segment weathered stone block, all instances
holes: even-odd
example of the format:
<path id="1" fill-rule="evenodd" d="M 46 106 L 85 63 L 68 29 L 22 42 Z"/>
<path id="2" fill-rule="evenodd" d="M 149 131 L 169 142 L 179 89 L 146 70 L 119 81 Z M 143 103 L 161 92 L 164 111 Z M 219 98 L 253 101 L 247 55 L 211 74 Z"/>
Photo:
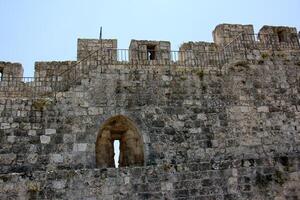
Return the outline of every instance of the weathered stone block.
<path id="1" fill-rule="evenodd" d="M 40 136 L 40 142 L 43 144 L 49 144 L 51 139 L 51 137 L 49 136 L 44 135 Z"/>
<path id="2" fill-rule="evenodd" d="M 54 189 L 58 189 L 56 190 L 61 189 L 65 188 L 66 182 L 66 180 L 58 180 L 56 181 L 52 181 L 52 188 Z"/>
<path id="3" fill-rule="evenodd" d="M 16 136 L 9 136 L 8 135 L 7 140 L 9 143 L 14 143 L 16 139 Z"/>
<path id="4" fill-rule="evenodd" d="M 17 158 L 16 154 L 11 153 L 9 154 L 0 154 L 0 165 L 8 165 L 13 164 L 16 160 L 16 156 Z"/>
<path id="5" fill-rule="evenodd" d="M 10 123 L 1 123 L 0 129 L 9 129 L 10 127 Z"/>
<path id="6" fill-rule="evenodd" d="M 257 108 L 257 111 L 260 112 L 269 112 L 269 107 L 265 106 L 261 106 Z"/>
<path id="7" fill-rule="evenodd" d="M 51 154 L 50 157 L 50 161 L 54 163 L 63 163 L 63 159 L 64 160 L 62 155 L 60 154 Z"/>
<path id="8" fill-rule="evenodd" d="M 45 129 L 45 134 L 48 135 L 56 134 L 56 129 Z"/>
<path id="9" fill-rule="evenodd" d="M 88 115 L 99 115 L 103 114 L 103 108 L 101 107 L 89 107 L 88 110 Z"/>
<path id="10" fill-rule="evenodd" d="M 73 146 L 73 151 L 76 152 L 83 152 L 87 150 L 87 143 L 75 143 Z"/>
<path id="11" fill-rule="evenodd" d="M 36 136 L 36 130 L 29 130 L 28 133 L 29 136 Z"/>

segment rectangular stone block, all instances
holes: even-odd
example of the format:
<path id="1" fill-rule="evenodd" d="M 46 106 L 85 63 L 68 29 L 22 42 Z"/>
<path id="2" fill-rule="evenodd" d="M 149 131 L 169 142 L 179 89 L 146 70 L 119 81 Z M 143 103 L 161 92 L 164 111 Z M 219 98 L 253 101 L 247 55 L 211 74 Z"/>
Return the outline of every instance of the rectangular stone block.
<path id="1" fill-rule="evenodd" d="M 28 133 L 29 136 L 36 136 L 36 130 L 29 130 Z"/>
<path id="2" fill-rule="evenodd" d="M 103 114 L 103 108 L 101 107 L 89 107 L 88 110 L 88 115 L 96 115 Z"/>
<path id="3" fill-rule="evenodd" d="M 50 161 L 54 163 L 62 163 L 63 161 L 63 156 L 60 154 L 51 154 L 50 157 Z"/>
<path id="4" fill-rule="evenodd" d="M 269 112 L 269 108 L 266 106 L 261 106 L 257 108 L 257 112 Z"/>
<path id="5" fill-rule="evenodd" d="M 56 129 L 45 129 L 45 134 L 47 135 L 51 135 L 56 133 Z"/>
<path id="6" fill-rule="evenodd" d="M 76 152 L 83 152 L 87 150 L 87 143 L 75 143 L 73 146 L 73 151 Z"/>
<path id="7" fill-rule="evenodd" d="M 9 129 L 10 127 L 10 123 L 1 123 L 0 129 Z"/>
<path id="8" fill-rule="evenodd" d="M 43 144 L 49 144 L 51 140 L 51 137 L 49 136 L 44 135 L 40 136 L 40 142 Z"/>

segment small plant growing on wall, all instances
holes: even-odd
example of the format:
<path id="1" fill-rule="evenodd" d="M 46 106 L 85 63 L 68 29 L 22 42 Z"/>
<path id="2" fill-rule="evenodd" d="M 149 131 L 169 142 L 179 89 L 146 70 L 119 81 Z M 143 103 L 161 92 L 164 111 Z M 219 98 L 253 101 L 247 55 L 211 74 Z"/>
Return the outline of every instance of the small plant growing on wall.
<path id="1" fill-rule="evenodd" d="M 266 53 L 262 53 L 261 55 L 262 59 L 266 59 L 270 56 Z"/>
<path id="2" fill-rule="evenodd" d="M 204 71 L 201 69 L 202 70 L 198 70 L 196 73 L 196 75 L 200 78 L 198 79 L 203 80 L 204 75 Z"/>
<path id="3" fill-rule="evenodd" d="M 40 191 L 40 184 L 36 182 L 29 182 L 27 186 L 28 186 L 28 191 L 31 192 L 36 192 Z"/>
<path id="4" fill-rule="evenodd" d="M 258 62 L 259 65 L 263 65 L 264 64 L 264 60 L 262 59 L 261 58 Z"/>
<path id="5" fill-rule="evenodd" d="M 52 103 L 51 99 L 47 98 L 42 98 L 44 99 L 38 99 L 34 101 L 32 105 L 34 109 L 39 110 L 37 111 L 42 111 L 48 106 Z"/>
<path id="6" fill-rule="evenodd" d="M 274 175 L 274 181 L 280 185 L 283 185 L 287 180 L 287 179 L 284 174 L 283 172 L 276 170 L 275 174 Z"/>

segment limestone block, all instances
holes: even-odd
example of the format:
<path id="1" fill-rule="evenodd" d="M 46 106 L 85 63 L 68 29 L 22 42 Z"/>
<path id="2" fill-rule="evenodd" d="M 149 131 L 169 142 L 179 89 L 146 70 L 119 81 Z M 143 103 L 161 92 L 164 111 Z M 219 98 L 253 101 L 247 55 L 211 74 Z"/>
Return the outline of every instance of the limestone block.
<path id="1" fill-rule="evenodd" d="M 192 105 L 193 103 L 193 101 L 191 100 L 184 100 L 183 104 L 186 105 Z"/>
<path id="2" fill-rule="evenodd" d="M 101 107 L 89 107 L 88 110 L 88 114 L 91 115 L 98 115 L 103 114 L 103 108 Z"/>
<path id="3" fill-rule="evenodd" d="M 35 164 L 36 163 L 38 158 L 38 154 L 34 153 L 32 154 L 28 154 L 27 159 L 28 162 L 32 164 Z"/>
<path id="4" fill-rule="evenodd" d="M 207 120 L 206 114 L 202 113 L 198 114 L 197 115 L 197 119 L 203 120 Z"/>
<path id="5" fill-rule="evenodd" d="M 63 142 L 66 143 L 73 143 L 75 140 L 75 135 L 73 134 L 64 134 L 63 137 Z"/>
<path id="6" fill-rule="evenodd" d="M 8 135 L 7 140 L 9 143 L 14 143 L 16 138 L 16 136 L 9 136 Z"/>
<path id="7" fill-rule="evenodd" d="M 241 106 L 241 108 L 240 108 L 242 113 L 249 112 L 250 110 L 250 108 L 246 106 Z"/>
<path id="8" fill-rule="evenodd" d="M 171 81 L 172 79 L 172 77 L 170 76 L 163 75 L 162 78 L 163 81 Z"/>
<path id="9" fill-rule="evenodd" d="M 73 146 L 73 151 L 76 152 L 83 152 L 87 150 L 87 143 L 75 143 Z"/>
<path id="10" fill-rule="evenodd" d="M 11 126 L 11 128 L 15 129 L 13 128 L 19 128 L 19 123 L 12 123 Z"/>
<path id="11" fill-rule="evenodd" d="M 10 123 L 1 123 L 0 129 L 9 129 L 10 127 Z"/>
<path id="12" fill-rule="evenodd" d="M 201 128 L 191 128 L 190 131 L 190 133 L 195 134 L 199 134 L 203 131 L 202 130 Z"/>
<path id="13" fill-rule="evenodd" d="M 16 159 L 16 154 L 11 153 L 9 154 L 0 154 L 0 164 L 3 165 L 9 165 L 14 163 Z"/>
<path id="14" fill-rule="evenodd" d="M 29 130 L 28 133 L 29 136 L 36 136 L 36 130 Z"/>
<path id="15" fill-rule="evenodd" d="M 40 135 L 40 140 L 42 144 L 49 144 L 51 140 L 51 137 L 50 136 L 42 135 L 41 137 Z"/>
<path id="16" fill-rule="evenodd" d="M 260 112 L 269 112 L 269 107 L 265 106 L 261 106 L 257 108 L 257 111 Z"/>
<path id="17" fill-rule="evenodd" d="M 55 189 L 61 189 L 65 188 L 66 182 L 66 180 L 56 180 L 52 182 L 52 188 Z"/>
<path id="18" fill-rule="evenodd" d="M 63 161 L 63 156 L 60 154 L 51 154 L 50 157 L 50 161 L 54 163 L 62 163 Z"/>
<path id="19" fill-rule="evenodd" d="M 161 190 L 164 191 L 173 190 L 173 183 L 167 182 L 165 183 L 161 183 Z"/>
<path id="20" fill-rule="evenodd" d="M 45 134 L 47 135 L 51 135 L 56 133 L 56 129 L 45 129 Z"/>
<path id="21" fill-rule="evenodd" d="M 130 177 L 125 177 L 124 179 L 124 183 L 127 184 L 131 183 L 130 182 Z"/>

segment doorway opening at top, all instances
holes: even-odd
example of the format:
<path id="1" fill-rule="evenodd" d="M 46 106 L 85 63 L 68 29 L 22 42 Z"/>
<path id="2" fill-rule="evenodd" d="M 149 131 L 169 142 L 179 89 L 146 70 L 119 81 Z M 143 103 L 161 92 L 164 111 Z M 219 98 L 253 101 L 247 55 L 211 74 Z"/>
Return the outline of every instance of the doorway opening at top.
<path id="1" fill-rule="evenodd" d="M 154 45 L 147 45 L 147 60 L 155 60 L 156 58 L 156 50 L 155 52 L 156 46 Z"/>

